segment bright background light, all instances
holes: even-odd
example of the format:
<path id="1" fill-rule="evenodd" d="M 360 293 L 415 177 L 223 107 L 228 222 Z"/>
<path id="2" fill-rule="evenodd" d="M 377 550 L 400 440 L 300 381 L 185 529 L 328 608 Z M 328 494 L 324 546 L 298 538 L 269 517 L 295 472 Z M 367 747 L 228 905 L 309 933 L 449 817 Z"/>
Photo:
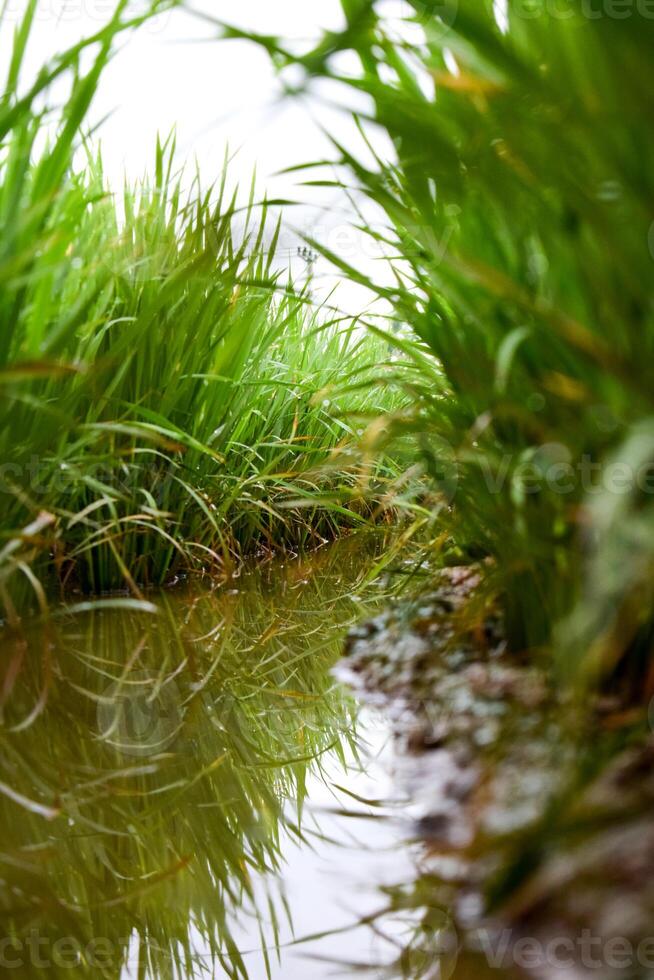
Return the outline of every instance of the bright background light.
<path id="1" fill-rule="evenodd" d="M 197 159 L 205 185 L 221 175 L 227 146 L 233 159 L 229 167 L 230 184 L 240 183 L 245 195 L 256 167 L 258 190 L 299 204 L 286 210 L 280 263 L 289 265 L 296 279 L 306 274 L 306 264 L 297 254 L 306 233 L 378 279 L 384 275 L 379 250 L 351 228 L 356 217 L 346 196 L 339 190 L 301 186 L 303 180 L 316 176 L 279 173 L 301 163 L 334 158 L 335 154 L 325 130 L 365 154 L 350 115 L 329 105 L 334 93 L 325 82 L 313 84 L 311 93 L 299 98 L 284 98 L 281 84 L 265 52 L 247 41 L 217 41 L 218 28 L 187 11 L 175 10 L 162 15 L 121 40 L 119 49 L 104 75 L 90 121 L 103 121 L 95 137 L 101 142 L 107 179 L 113 188 L 119 188 L 125 175 L 132 179 L 152 170 L 156 137 L 176 131 L 178 164 L 193 168 Z M 205 0 L 195 9 L 244 29 L 282 36 L 286 42 L 309 47 L 323 29 L 337 29 L 343 21 L 339 0 L 274 0 Z M 114 0 L 41 0 L 29 49 L 28 74 L 57 52 L 93 33 L 108 19 Z M 371 301 L 367 291 L 340 280 L 322 259 L 315 265 L 316 296 L 322 299 L 338 286 L 333 302 L 350 312 L 358 312 Z M 8 27 L 25 6 L 25 0 L 12 0 L 3 28 L 0 55 L 6 51 Z M 345 70 L 356 69 L 356 58 L 344 55 L 339 66 Z M 386 154 L 392 150 L 378 133 L 379 148 Z M 368 220 L 379 221 L 380 215 L 368 211 Z M 353 107 L 367 109 L 363 100 Z"/>

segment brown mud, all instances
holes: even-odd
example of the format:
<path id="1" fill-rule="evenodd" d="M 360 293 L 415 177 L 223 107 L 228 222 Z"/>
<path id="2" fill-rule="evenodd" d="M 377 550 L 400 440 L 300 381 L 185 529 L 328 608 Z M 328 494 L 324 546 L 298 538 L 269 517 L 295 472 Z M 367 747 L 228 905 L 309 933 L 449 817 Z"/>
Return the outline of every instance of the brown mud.
<path id="1" fill-rule="evenodd" d="M 616 699 L 596 698 L 584 706 L 557 693 L 563 688 L 544 669 L 507 652 L 499 616 L 483 614 L 477 598 L 480 572 L 455 567 L 441 572 L 436 588 L 411 603 L 402 602 L 351 631 L 336 675 L 354 688 L 361 700 L 379 708 L 391 722 L 394 740 L 394 777 L 415 815 L 414 832 L 420 844 L 417 885 L 433 907 L 446 910 L 458 948 L 454 958 L 450 948 L 438 975 L 465 978 L 492 975 L 545 978 L 644 977 L 654 975 L 654 742 L 642 712 L 626 712 Z"/>

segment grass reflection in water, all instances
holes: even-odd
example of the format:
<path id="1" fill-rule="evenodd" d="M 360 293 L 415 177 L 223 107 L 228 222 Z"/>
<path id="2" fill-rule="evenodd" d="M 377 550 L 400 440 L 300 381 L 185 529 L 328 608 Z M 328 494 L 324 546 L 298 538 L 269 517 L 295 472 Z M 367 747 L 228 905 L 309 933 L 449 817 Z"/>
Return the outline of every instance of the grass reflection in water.
<path id="1" fill-rule="evenodd" d="M 344 760 L 356 742 L 353 706 L 328 673 L 340 651 L 343 632 L 374 599 L 374 590 L 363 585 L 361 542 L 340 544 L 299 559 L 249 572 L 215 591 L 179 590 L 157 595 L 158 615 L 105 607 L 55 619 L 24 636 L 5 639 L 2 703 L 0 794 L 0 894 L 4 964 L 14 976 L 79 975 L 118 977 L 129 958 L 138 976 L 248 975 L 230 928 L 236 914 L 254 916 L 253 935 L 260 915 L 276 924 L 289 914 L 275 879 L 287 837 L 301 838 L 307 776 L 321 770 L 323 757 Z"/>

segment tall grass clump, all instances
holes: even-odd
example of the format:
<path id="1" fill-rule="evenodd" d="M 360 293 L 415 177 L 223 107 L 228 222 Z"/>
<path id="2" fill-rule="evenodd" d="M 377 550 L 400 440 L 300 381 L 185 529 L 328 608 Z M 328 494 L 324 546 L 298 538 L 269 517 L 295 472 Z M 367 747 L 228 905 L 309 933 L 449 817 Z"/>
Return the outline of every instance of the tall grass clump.
<path id="1" fill-rule="evenodd" d="M 572 1 L 556 7 L 508 1 L 505 8 L 478 0 L 407 0 L 403 25 L 385 18 L 386 5 L 362 0 L 342 0 L 346 30 L 325 36 L 319 46 L 302 57 L 286 52 L 281 38 L 258 38 L 282 65 L 300 62 L 307 78 L 322 76 L 368 96 L 370 111 L 360 115 L 363 138 L 379 125 L 391 136 L 396 157 L 369 163 L 370 153 L 334 144 L 353 182 L 386 212 L 387 229 L 367 228 L 388 245 L 397 276 L 393 286 L 370 283 L 436 358 L 445 379 L 442 389 L 428 376 L 414 403 L 424 454 L 446 497 L 441 516 L 452 555 L 469 559 L 490 557 L 488 584 L 503 599 L 511 643 L 517 648 L 555 645 L 567 670 L 583 666 L 588 677 L 619 672 L 632 692 L 651 693 L 654 544 L 653 470 L 654 464 L 653 310 L 654 184 L 651 86 L 645 85 L 654 37 L 654 24 L 637 5 L 619 16 Z M 341 49 L 357 53 L 361 70 L 340 75 Z M 365 277 L 333 256 L 355 279 Z"/>
<path id="2" fill-rule="evenodd" d="M 118 34 L 136 25 L 124 2 L 94 39 L 58 57 L 23 94 L 18 81 L 36 7 L 32 3 L 15 33 L 12 64 L 0 108 L 0 209 L 3 227 L 0 293 L 0 584 L 6 614 L 15 618 L 27 593 L 44 605 L 43 569 L 56 570 L 61 583 L 94 591 L 166 583 L 180 570 L 228 563 L 246 551 L 306 544 L 363 520 L 363 489 L 373 474 L 369 463 L 356 460 L 352 448 L 373 417 L 400 405 L 377 366 L 388 358 L 384 342 L 371 340 L 354 322 L 313 309 L 307 290 L 298 290 L 280 273 L 275 254 L 279 228 L 265 203 L 255 207 L 254 191 L 242 206 L 223 178 L 210 189 L 175 172 L 173 141 L 157 145 L 153 174 L 118 194 L 108 192 L 98 152 L 82 142 L 82 129 L 91 100 Z M 67 79 L 70 92 L 61 109 L 50 108 L 50 82 Z M 86 66 L 88 50 L 96 52 L 90 68 Z M 373 367 L 380 383 L 370 388 Z"/>

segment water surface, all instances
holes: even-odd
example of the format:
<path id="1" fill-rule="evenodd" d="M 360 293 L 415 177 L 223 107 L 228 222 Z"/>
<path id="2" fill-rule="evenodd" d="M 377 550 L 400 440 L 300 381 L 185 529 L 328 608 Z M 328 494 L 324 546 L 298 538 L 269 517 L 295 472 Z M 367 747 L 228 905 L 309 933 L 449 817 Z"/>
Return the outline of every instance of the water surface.
<path id="1" fill-rule="evenodd" d="M 410 846 L 402 844 L 407 834 L 383 762 L 390 738 L 380 717 L 362 711 L 331 673 L 348 626 L 373 611 L 387 593 L 388 579 L 365 582 L 378 546 L 353 539 L 300 558 L 274 561 L 217 587 L 194 584 L 152 596 L 160 613 L 100 607 L 58 616 L 23 635 L 4 639 L 0 776 L 0 898 L 3 966 L 12 976 L 201 977 L 317 977 L 358 975 L 363 967 L 375 976 L 416 975 L 393 965 L 412 925 L 402 914 L 388 913 L 388 889 L 410 874 Z"/>

